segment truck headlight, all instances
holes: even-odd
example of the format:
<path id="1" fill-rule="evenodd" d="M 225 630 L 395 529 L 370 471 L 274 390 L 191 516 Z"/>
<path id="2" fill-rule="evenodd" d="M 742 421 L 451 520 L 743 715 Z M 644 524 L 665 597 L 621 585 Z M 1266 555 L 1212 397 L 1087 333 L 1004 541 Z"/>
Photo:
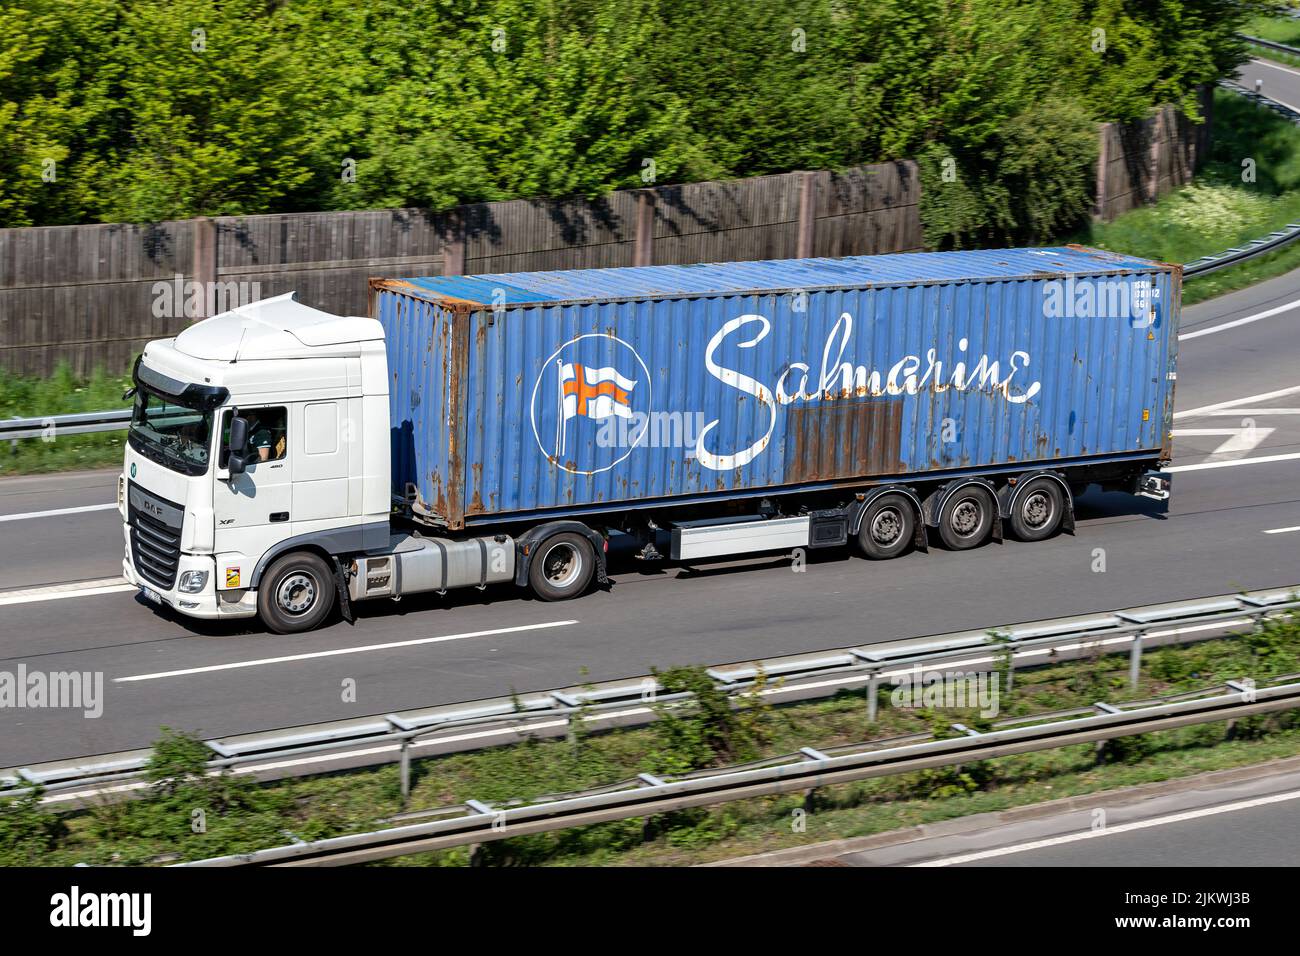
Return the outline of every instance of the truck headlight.
<path id="1" fill-rule="evenodd" d="M 208 570 L 191 570 L 183 572 L 180 579 L 179 590 L 185 593 L 194 593 L 202 591 L 206 585 L 208 574 Z"/>
<path id="2" fill-rule="evenodd" d="M 117 507 L 120 512 L 124 510 L 125 494 L 125 479 L 124 475 L 119 474 L 117 485 Z"/>

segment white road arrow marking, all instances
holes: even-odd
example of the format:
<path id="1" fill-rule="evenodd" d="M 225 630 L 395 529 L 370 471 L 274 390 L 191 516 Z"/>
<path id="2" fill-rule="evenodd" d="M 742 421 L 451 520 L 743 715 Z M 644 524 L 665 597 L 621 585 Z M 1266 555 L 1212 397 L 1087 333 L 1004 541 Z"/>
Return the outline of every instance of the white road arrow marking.
<path id="1" fill-rule="evenodd" d="M 1235 409 L 1241 406 L 1256 402 L 1265 401 L 1290 395 L 1300 393 L 1300 385 L 1207 405 L 1175 412 L 1174 419 L 1185 418 L 1208 414 L 1224 409 Z"/>
<path id="2" fill-rule="evenodd" d="M 1206 436 L 1231 436 L 1211 453 L 1212 457 L 1217 456 L 1232 455 L 1240 457 L 1255 449 L 1261 442 L 1274 432 L 1274 428 L 1254 426 L 1240 428 L 1200 428 L 1176 429 L 1171 433 L 1175 437 Z"/>

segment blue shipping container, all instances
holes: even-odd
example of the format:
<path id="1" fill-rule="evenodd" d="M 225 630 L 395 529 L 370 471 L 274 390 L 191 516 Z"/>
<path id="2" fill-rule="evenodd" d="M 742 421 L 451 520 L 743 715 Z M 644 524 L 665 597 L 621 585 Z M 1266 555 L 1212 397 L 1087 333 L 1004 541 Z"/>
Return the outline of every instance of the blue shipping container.
<path id="1" fill-rule="evenodd" d="M 1169 459 L 1181 268 L 1077 246 L 384 280 L 372 280 L 373 313 L 386 328 L 394 432 L 393 479 L 398 494 L 416 493 L 416 510 L 454 529 L 503 520 L 839 486 L 1042 463 L 1062 466 L 1120 459 Z"/>

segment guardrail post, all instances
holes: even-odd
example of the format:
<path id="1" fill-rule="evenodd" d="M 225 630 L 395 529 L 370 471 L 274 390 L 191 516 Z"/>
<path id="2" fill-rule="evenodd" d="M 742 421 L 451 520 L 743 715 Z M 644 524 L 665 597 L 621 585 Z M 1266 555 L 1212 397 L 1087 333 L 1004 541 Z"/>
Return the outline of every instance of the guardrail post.
<path id="1" fill-rule="evenodd" d="M 1134 634 L 1130 655 L 1129 672 L 1129 681 L 1131 688 L 1137 689 L 1139 682 L 1143 645 L 1144 631 L 1140 630 Z"/>
<path id="2" fill-rule="evenodd" d="M 409 801 L 411 784 L 410 743 L 409 738 L 403 736 L 401 740 L 400 753 L 401 798 L 404 805 Z"/>
<path id="3" fill-rule="evenodd" d="M 873 723 L 877 720 L 878 704 L 878 694 L 879 672 L 872 669 L 868 683 L 868 723 Z"/>

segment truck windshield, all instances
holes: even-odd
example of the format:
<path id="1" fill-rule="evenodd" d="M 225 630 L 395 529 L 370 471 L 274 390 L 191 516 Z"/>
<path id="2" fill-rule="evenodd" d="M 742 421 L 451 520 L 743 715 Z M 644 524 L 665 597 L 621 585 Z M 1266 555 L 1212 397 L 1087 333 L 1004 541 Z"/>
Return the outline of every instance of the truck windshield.
<path id="1" fill-rule="evenodd" d="M 137 392 L 129 432 L 129 440 L 132 447 L 145 456 L 175 471 L 194 476 L 207 472 L 210 453 L 213 412 L 200 410 L 176 403 L 175 398 L 165 397 L 141 387 Z"/>

